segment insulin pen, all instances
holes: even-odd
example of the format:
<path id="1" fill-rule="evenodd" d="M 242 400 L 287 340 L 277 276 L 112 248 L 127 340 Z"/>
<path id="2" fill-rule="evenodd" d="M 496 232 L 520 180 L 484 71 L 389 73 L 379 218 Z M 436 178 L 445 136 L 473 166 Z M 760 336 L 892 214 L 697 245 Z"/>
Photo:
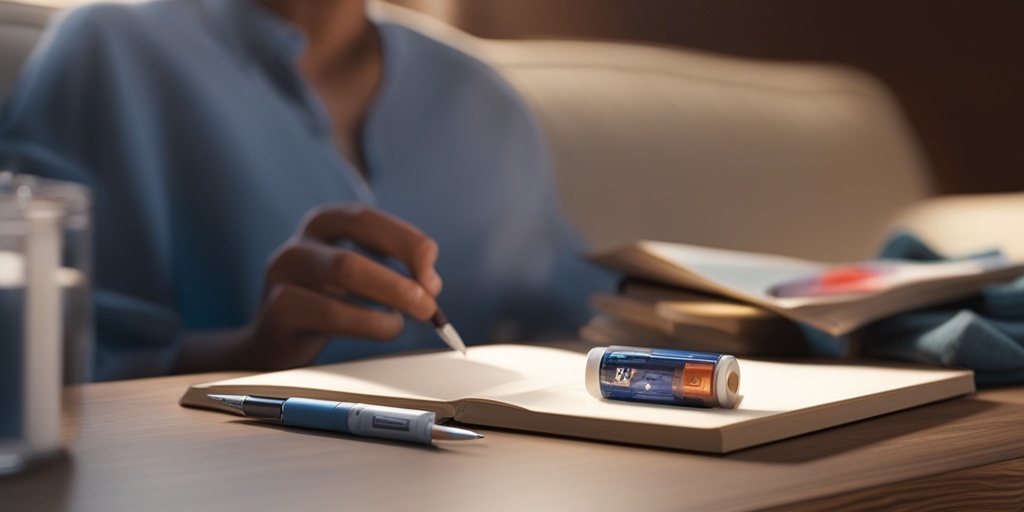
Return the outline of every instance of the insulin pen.
<path id="1" fill-rule="evenodd" d="M 339 432 L 347 434 L 429 444 L 434 440 L 462 440 L 479 439 L 485 437 L 472 431 L 435 424 L 435 412 L 371 405 L 293 397 L 284 399 L 242 395 L 208 394 L 209 398 L 242 412 L 245 416 L 277 422 L 289 426 Z"/>
<path id="2" fill-rule="evenodd" d="M 687 406 L 732 408 L 737 405 L 739 397 L 739 364 L 734 356 L 724 354 L 618 346 L 592 348 L 588 355 L 585 376 L 586 389 L 594 398 L 638 402 Z"/>

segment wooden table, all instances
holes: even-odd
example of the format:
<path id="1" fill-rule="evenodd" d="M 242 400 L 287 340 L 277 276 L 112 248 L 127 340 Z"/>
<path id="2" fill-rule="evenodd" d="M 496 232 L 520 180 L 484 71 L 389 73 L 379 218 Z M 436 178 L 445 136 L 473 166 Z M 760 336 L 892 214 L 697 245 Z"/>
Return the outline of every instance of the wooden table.
<path id="1" fill-rule="evenodd" d="M 256 424 L 228 414 L 180 407 L 176 401 L 190 384 L 241 375 L 220 373 L 91 384 L 70 391 L 80 404 L 67 413 L 67 432 L 76 435 L 64 457 L 23 474 L 0 479 L 0 510 L 13 512 L 58 510 L 111 511 L 335 510 L 620 511 L 785 509 L 790 510 L 879 510 L 912 503 L 924 510 L 975 510 L 985 504 L 1018 511 L 1024 506 L 1024 387 L 992 390 L 722 456 L 660 450 L 487 429 L 484 440 L 427 447 Z"/>

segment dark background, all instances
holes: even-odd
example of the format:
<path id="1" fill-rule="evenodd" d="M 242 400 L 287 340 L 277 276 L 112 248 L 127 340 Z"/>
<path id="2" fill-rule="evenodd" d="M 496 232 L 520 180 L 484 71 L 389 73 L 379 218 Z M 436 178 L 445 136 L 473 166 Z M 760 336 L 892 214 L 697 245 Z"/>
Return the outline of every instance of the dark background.
<path id="1" fill-rule="evenodd" d="M 886 83 L 899 99 L 927 157 L 940 193 L 974 193 L 1024 190 L 1024 0 L 390 0 L 429 13 L 477 36 L 497 38 L 550 38 L 609 39 L 675 45 L 756 58 L 826 61 L 848 64 L 872 73 Z"/>

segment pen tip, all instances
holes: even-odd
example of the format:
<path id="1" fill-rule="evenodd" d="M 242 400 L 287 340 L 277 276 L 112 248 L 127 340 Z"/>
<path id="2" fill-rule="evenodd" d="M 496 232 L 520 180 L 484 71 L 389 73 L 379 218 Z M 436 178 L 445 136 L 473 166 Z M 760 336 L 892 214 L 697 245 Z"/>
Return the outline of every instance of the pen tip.
<path id="1" fill-rule="evenodd" d="M 236 409 L 241 410 L 244 397 L 237 395 L 211 394 L 207 394 L 207 397 L 224 405 Z"/>
<path id="2" fill-rule="evenodd" d="M 448 323 L 436 329 L 438 334 L 449 347 L 460 352 L 465 356 L 467 355 L 466 347 L 461 337 L 451 324 L 452 323 Z"/>
<path id="3" fill-rule="evenodd" d="M 465 440 L 481 439 L 485 437 L 478 433 L 464 429 L 439 425 L 434 425 L 432 431 L 432 438 L 435 440 L 452 440 L 450 441 Z"/>

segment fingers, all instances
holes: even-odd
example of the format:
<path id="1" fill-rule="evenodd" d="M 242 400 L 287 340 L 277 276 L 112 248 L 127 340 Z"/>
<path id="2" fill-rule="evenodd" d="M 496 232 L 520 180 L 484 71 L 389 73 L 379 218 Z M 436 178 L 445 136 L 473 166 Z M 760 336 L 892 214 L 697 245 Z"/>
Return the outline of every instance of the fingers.
<path id="1" fill-rule="evenodd" d="M 357 252 L 331 247 L 310 241 L 285 246 L 273 259 L 268 269 L 267 277 L 269 285 L 284 284 L 298 285 L 328 295 L 354 295 L 400 311 L 420 320 L 427 320 L 438 309 L 435 300 L 420 284 Z"/>
<path id="2" fill-rule="evenodd" d="M 321 207 L 307 215 L 297 236 L 281 247 L 268 262 L 264 303 L 251 328 L 247 352 L 267 363 L 293 365 L 312 360 L 330 337 L 339 336 L 376 340 L 388 340 L 398 336 L 403 328 L 402 312 L 422 321 L 428 320 L 438 309 L 434 297 L 440 292 L 442 283 L 434 268 L 438 250 L 435 242 L 410 224 L 375 210 L 357 205 Z M 412 278 L 358 251 L 339 248 L 334 244 L 340 240 L 350 241 L 361 248 L 399 261 L 410 271 Z M 365 299 L 388 309 L 382 310 L 349 302 L 344 297 Z"/>
<path id="3" fill-rule="evenodd" d="M 376 340 L 385 340 L 392 339 L 400 333 L 403 327 L 403 319 L 399 313 L 391 311 L 379 311 L 352 304 L 342 300 L 326 296 L 296 285 L 282 284 L 272 290 L 264 306 L 264 320 L 276 334 L 273 339 L 294 339 L 304 334 L 353 337 Z"/>
<path id="4" fill-rule="evenodd" d="M 282 283 L 271 288 L 254 322 L 244 330 L 244 339 L 229 362 L 242 368 L 268 370 L 304 366 L 313 362 L 331 337 L 339 336 L 381 341 L 393 339 L 401 333 L 404 323 L 401 314 L 395 311 L 382 311 L 364 307 L 290 283 Z"/>
<path id="5" fill-rule="evenodd" d="M 438 252 L 437 243 L 410 224 L 380 211 L 357 204 L 330 205 L 313 211 L 305 219 L 302 231 L 304 237 L 332 244 L 341 240 L 351 240 L 359 246 L 376 253 L 397 259 L 409 270 L 413 277 L 430 295 L 435 296 L 440 292 L 442 283 L 434 268 Z"/>

